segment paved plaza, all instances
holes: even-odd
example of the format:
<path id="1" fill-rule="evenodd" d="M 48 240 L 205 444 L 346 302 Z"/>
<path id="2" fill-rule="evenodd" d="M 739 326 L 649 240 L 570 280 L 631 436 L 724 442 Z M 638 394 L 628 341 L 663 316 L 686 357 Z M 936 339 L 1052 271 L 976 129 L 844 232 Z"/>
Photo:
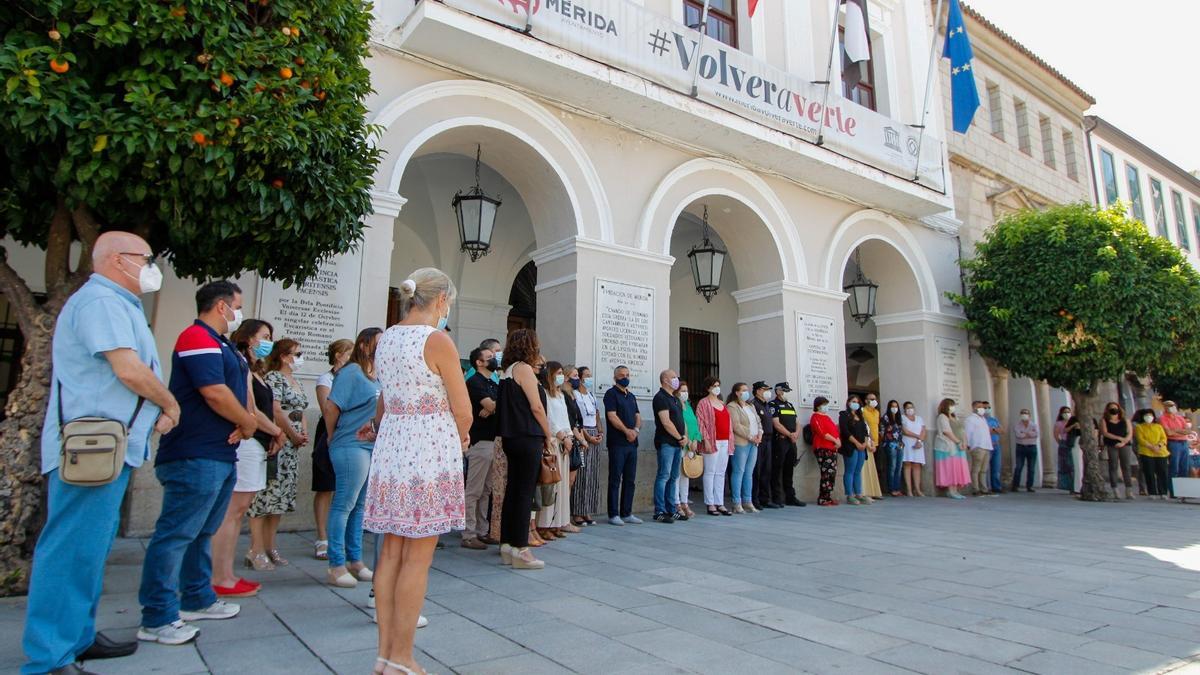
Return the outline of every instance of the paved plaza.
<path id="1" fill-rule="evenodd" d="M 702 515 L 690 522 L 617 527 L 598 525 L 538 551 L 548 564 L 544 571 L 516 571 L 499 566 L 496 551 L 461 550 L 454 538 L 436 555 L 425 611 L 432 623 L 418 632 L 419 659 L 431 673 L 854 673 L 1070 673 L 1200 672 L 1200 506 L 1155 502 L 1087 504 L 1047 491 L 954 503 L 945 499 L 890 499 L 870 507 L 801 508 L 721 519 Z M 290 568 L 246 575 L 266 584 L 258 597 L 243 600 L 240 618 L 201 622 L 198 642 L 178 648 L 144 643 L 133 657 L 87 664 L 100 673 L 369 673 L 375 659 L 375 630 L 365 605 L 368 585 L 345 591 L 320 584 L 325 564 L 311 558 L 310 532 L 282 536 Z M 140 617 L 136 597 L 144 540 L 118 540 L 110 562 L 97 623 L 120 637 L 132 637 Z M 24 599 L 0 600 L 0 672 L 19 666 Z"/>

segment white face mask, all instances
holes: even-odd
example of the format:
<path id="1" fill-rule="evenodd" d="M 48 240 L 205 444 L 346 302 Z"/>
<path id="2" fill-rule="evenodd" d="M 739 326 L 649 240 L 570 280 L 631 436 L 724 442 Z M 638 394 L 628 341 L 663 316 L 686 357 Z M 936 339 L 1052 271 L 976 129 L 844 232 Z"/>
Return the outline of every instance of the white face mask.
<path id="1" fill-rule="evenodd" d="M 304 359 L 303 355 L 296 355 L 294 359 L 292 366 L 293 369 L 300 369 L 304 364 Z"/>
<path id="2" fill-rule="evenodd" d="M 781 401 L 785 401 L 787 400 L 787 396 L 786 392 L 780 392 L 775 396 Z"/>
<path id="3" fill-rule="evenodd" d="M 1029 421 L 1031 417 L 1029 414 L 1024 413 L 1020 415 L 1020 419 L 1027 422 Z"/>
<path id="4" fill-rule="evenodd" d="M 873 408 L 877 408 L 878 406 L 878 401 L 876 400 L 868 400 L 867 405 Z"/>
<path id="5" fill-rule="evenodd" d="M 157 292 L 161 287 L 163 279 L 163 274 L 156 264 L 151 262 L 141 266 L 137 279 L 139 283 L 139 288 L 140 294 L 145 294 Z M 132 277 L 134 276 L 122 270 L 128 276 Z"/>
<path id="6" fill-rule="evenodd" d="M 948 407 L 948 412 L 953 415 L 956 411 L 957 407 L 956 405 L 952 405 Z"/>
<path id="7" fill-rule="evenodd" d="M 1154 422 L 1154 416 L 1152 415 L 1145 415 L 1143 419 L 1145 423 L 1149 424 Z"/>
<path id="8" fill-rule="evenodd" d="M 822 405 L 817 408 L 817 411 L 821 413 L 825 413 L 827 411 L 828 407 L 827 405 Z"/>
<path id="9" fill-rule="evenodd" d="M 711 389 L 710 388 L 710 393 L 714 396 L 719 397 L 721 394 L 721 387 L 717 386 L 716 386 Z"/>
<path id="10" fill-rule="evenodd" d="M 1070 412 L 1063 412 L 1059 417 L 1063 420 L 1068 420 L 1070 416 Z"/>
<path id="11" fill-rule="evenodd" d="M 763 400 L 767 402 L 772 401 L 775 397 L 774 392 L 770 391 L 771 390 L 766 390 L 763 394 Z"/>
<path id="12" fill-rule="evenodd" d="M 565 383 L 565 379 L 563 374 L 560 373 L 555 376 L 554 380 L 555 386 L 560 387 Z"/>
<path id="13" fill-rule="evenodd" d="M 233 333 L 239 328 L 243 321 L 243 316 L 241 308 L 233 310 L 233 317 L 231 320 L 227 319 L 228 323 L 228 332 Z"/>
<path id="14" fill-rule="evenodd" d="M 915 414 L 915 409 L 911 408 L 906 408 L 904 412 L 905 412 L 905 414 L 911 417 Z"/>
<path id="15" fill-rule="evenodd" d="M 978 407 L 980 408 L 976 408 L 976 413 L 981 416 L 985 415 L 986 409 L 982 407 Z"/>
<path id="16" fill-rule="evenodd" d="M 893 406 L 889 408 L 889 412 L 895 415 L 898 411 L 898 407 Z"/>
<path id="17" fill-rule="evenodd" d="M 684 401 L 688 401 L 688 391 L 686 390 L 680 390 L 679 393 L 679 398 Z"/>

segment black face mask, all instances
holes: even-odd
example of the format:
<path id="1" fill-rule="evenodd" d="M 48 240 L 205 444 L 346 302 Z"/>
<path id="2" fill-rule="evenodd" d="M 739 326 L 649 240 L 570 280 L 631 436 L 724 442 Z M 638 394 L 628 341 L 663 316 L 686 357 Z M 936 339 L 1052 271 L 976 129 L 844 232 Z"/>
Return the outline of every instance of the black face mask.
<path id="1" fill-rule="evenodd" d="M 488 368 L 491 370 L 496 370 L 500 369 L 501 365 L 501 360 L 497 357 L 493 357 L 488 363 Z"/>

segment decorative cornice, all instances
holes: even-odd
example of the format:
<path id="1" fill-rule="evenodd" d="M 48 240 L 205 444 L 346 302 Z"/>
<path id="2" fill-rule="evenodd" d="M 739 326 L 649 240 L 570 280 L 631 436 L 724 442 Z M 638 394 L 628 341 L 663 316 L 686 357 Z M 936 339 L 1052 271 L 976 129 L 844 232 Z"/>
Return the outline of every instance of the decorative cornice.
<path id="1" fill-rule="evenodd" d="M 672 266 L 676 259 L 672 256 L 659 254 L 637 248 L 576 236 L 566 238 L 542 248 L 533 251 L 530 257 L 538 267 L 547 263 L 576 253 L 580 251 L 590 251 L 633 258 L 646 262 Z"/>
<path id="2" fill-rule="evenodd" d="M 951 212 L 941 214 L 937 214 L 921 218 L 920 222 L 932 229 L 939 232 L 951 235 L 955 235 L 959 234 L 963 222 L 955 217 Z"/>
<path id="3" fill-rule="evenodd" d="M 552 288 L 577 281 L 579 275 L 575 274 L 570 274 L 568 275 L 536 284 L 534 288 L 534 292 L 540 292 Z"/>
<path id="4" fill-rule="evenodd" d="M 398 216 L 402 208 L 408 200 L 397 193 L 393 192 L 378 190 L 370 190 L 369 193 L 373 209 L 375 214 L 393 217 Z"/>
<path id="5" fill-rule="evenodd" d="M 956 328 L 962 328 L 962 323 L 966 320 L 966 316 L 919 310 L 906 312 L 878 315 L 872 318 L 876 326 L 885 326 L 915 322 L 924 322 L 948 326 Z"/>
<path id="6" fill-rule="evenodd" d="M 841 303 L 849 296 L 845 293 L 803 283 L 784 281 L 776 281 L 736 291 L 730 293 L 736 302 L 740 304 L 772 297 L 787 292 L 793 292 L 835 301 Z"/>
<path id="7" fill-rule="evenodd" d="M 781 310 L 773 312 L 742 318 L 738 318 L 737 325 L 744 325 L 760 321 L 778 318 L 782 319 L 784 316 L 784 312 Z"/>

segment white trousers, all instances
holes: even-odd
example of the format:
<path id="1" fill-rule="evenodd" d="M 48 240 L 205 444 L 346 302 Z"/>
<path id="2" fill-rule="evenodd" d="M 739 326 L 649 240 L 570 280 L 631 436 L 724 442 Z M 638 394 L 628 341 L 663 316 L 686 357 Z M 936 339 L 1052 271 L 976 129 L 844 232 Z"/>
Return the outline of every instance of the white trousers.
<path id="1" fill-rule="evenodd" d="M 703 481 L 705 504 L 709 506 L 720 506 L 724 504 L 725 474 L 729 459 L 727 444 L 719 444 L 717 452 L 703 455 L 704 466 Z M 721 445 L 727 446 L 722 449 Z"/>

